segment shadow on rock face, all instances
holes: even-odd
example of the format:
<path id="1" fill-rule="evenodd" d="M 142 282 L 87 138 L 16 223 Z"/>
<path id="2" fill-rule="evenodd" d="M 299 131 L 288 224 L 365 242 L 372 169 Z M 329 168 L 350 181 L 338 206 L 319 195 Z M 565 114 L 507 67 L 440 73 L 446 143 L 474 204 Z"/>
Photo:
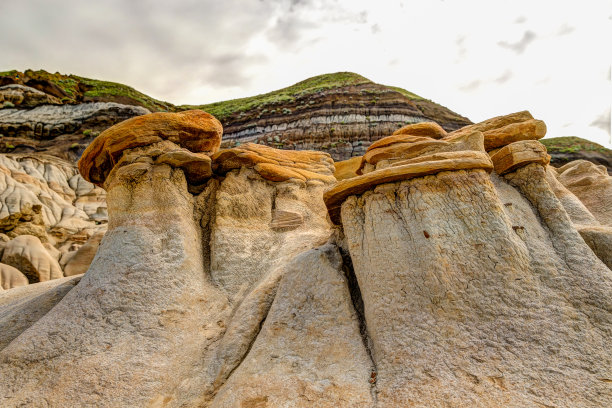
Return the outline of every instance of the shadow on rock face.
<path id="1" fill-rule="evenodd" d="M 321 152 L 286 152 L 250 143 L 218 152 L 222 129 L 209 114 L 195 112 L 146 116 L 101 134 L 79 163 L 84 177 L 107 189 L 109 226 L 89 270 L 72 289 L 75 279 L 51 289 L 35 285 L 26 287 L 32 294 L 13 297 L 0 293 L 0 323 L 19 318 L 0 346 L 0 393 L 8 406 L 23 404 L 122 406 L 357 406 L 361 407 L 432 406 L 443 401 L 450 406 L 608 406 L 612 401 L 609 385 L 612 341 L 612 273 L 605 264 L 609 238 L 601 219 L 606 210 L 576 196 L 571 189 L 584 183 L 546 168 L 550 157 L 538 141 L 546 127 L 527 112 L 498 117 L 449 133 L 431 125 L 410 126 L 370 146 L 363 158 L 344 169 Z M 38 301 L 46 306 L 36 313 L 30 311 Z"/>

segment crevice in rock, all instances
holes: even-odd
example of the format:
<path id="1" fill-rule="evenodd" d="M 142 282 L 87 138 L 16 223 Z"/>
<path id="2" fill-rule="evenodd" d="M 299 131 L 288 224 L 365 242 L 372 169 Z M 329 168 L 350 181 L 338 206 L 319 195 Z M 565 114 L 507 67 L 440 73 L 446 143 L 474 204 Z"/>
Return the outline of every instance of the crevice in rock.
<path id="1" fill-rule="evenodd" d="M 231 377 L 236 370 L 238 369 L 249 354 L 255 342 L 258 337 L 265 322 L 267 317 L 267 311 L 265 315 L 260 322 L 256 332 L 251 339 L 248 345 L 246 352 L 241 356 L 239 360 L 226 375 L 220 376 L 215 379 L 213 387 L 214 387 L 209 400 L 213 401 L 216 395 L 219 391 L 227 382 Z"/>
<path id="2" fill-rule="evenodd" d="M 201 237 L 202 252 L 204 271 L 207 276 L 211 277 L 211 246 L 212 236 L 214 232 L 215 218 L 216 213 L 215 206 L 210 204 L 216 203 L 216 196 L 220 183 L 215 179 L 210 179 L 204 190 L 195 197 L 194 206 L 194 212 L 195 222 L 199 224 L 202 236 Z"/>
<path id="3" fill-rule="evenodd" d="M 377 394 L 376 383 L 378 370 L 372 352 L 371 340 L 367 330 L 367 326 L 364 311 L 364 305 L 359 285 L 354 270 L 351 257 L 347 249 L 339 245 L 339 249 L 342 259 L 342 268 L 346 278 L 352 302 L 359 324 L 359 329 L 363 344 L 371 363 L 371 375 L 368 380 L 371 385 L 372 398 L 376 404 L 377 399 Z"/>

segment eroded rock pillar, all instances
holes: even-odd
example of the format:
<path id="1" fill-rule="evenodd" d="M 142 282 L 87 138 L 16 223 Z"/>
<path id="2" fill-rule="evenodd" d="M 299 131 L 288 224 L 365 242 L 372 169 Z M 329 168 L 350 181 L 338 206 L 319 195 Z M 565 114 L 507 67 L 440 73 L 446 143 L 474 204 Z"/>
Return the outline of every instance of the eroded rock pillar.
<path id="1" fill-rule="evenodd" d="M 539 123 L 522 113 L 510 118 L 492 120 L 471 132 L 451 134 L 440 140 L 428 140 L 408 135 L 402 140 L 381 141 L 364 156 L 363 175 L 341 181 L 325 195 L 330 215 L 339 214 L 363 300 L 365 319 L 377 373 L 376 388 L 379 406 L 498 406 L 563 405 L 564 400 L 586 405 L 608 404 L 612 397 L 602 378 L 608 377 L 610 336 L 608 331 L 610 280 L 606 274 L 598 276 L 603 286 L 591 297 L 582 297 L 594 280 L 582 282 L 570 277 L 555 255 L 541 261 L 530 249 L 538 235 L 546 236 L 535 215 L 529 215 L 536 225 L 513 223 L 505 209 L 516 204 L 500 200 L 489 174 L 493 166 L 484 148 L 498 149 L 505 143 L 528 141 L 524 147 L 535 153 L 525 158 L 520 149 L 509 148 L 498 157 L 497 166 L 511 172 L 522 166 L 541 166 L 548 160 L 533 140 L 542 136 Z M 488 131 L 493 139 L 482 143 Z M 581 241 L 576 232 L 572 242 Z M 573 294 L 574 285 L 582 294 Z"/>
<path id="2" fill-rule="evenodd" d="M 103 132 L 85 152 L 79 167 L 85 178 L 104 187 L 108 193 L 109 227 L 88 272 L 60 303 L 0 353 L 0 392 L 9 406 L 20 404 L 66 406 L 75 404 L 105 406 L 179 406 L 192 390 L 189 379 L 203 368 L 203 354 L 208 346 L 222 335 L 225 297 L 214 288 L 202 259 L 201 229 L 194 213 L 194 198 L 188 191 L 187 177 L 202 182 L 206 174 L 210 175 L 210 158 L 204 154 L 208 145 L 213 151 L 218 147 L 221 135 L 220 123 L 203 111 L 181 114 L 155 114 L 132 119 Z"/>

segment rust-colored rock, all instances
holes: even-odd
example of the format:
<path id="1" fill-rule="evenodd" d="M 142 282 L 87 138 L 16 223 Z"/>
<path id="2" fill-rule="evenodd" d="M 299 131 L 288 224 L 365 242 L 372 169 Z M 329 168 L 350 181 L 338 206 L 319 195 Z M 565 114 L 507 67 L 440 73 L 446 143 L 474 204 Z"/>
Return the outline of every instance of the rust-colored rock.
<path id="1" fill-rule="evenodd" d="M 340 181 L 324 194 L 324 198 L 331 220 L 336 224 L 340 224 L 340 212 L 341 206 L 345 199 L 352 195 L 359 195 L 381 184 L 434 174 L 444 171 L 483 169 L 490 172 L 493 168 L 489 157 L 485 152 L 471 151 L 461 152 L 443 152 L 404 161 L 400 164 L 376 170 L 360 176 Z"/>
<path id="2" fill-rule="evenodd" d="M 537 140 L 544 137 L 547 129 L 544 121 L 532 119 L 524 122 L 510 124 L 498 129 L 495 129 L 483 132 L 485 137 L 484 144 L 487 151 L 519 141 L 528 140 Z"/>
<path id="3" fill-rule="evenodd" d="M 550 156 L 547 154 L 546 147 L 536 140 L 526 140 L 512 143 L 496 150 L 491 156 L 495 171 L 500 175 L 505 174 L 531 163 L 537 163 L 543 165 L 547 165 L 550 161 Z"/>
<path id="4" fill-rule="evenodd" d="M 436 140 L 428 137 L 405 135 L 395 135 L 384 138 L 371 145 L 366 153 L 363 157 L 361 165 L 357 172 L 358 174 L 362 174 L 372 170 L 386 167 L 398 161 L 402 161 L 425 155 L 436 153 L 456 151 L 466 151 L 471 150 L 484 152 L 483 141 L 483 136 L 481 132 L 473 132 L 447 140 Z"/>
<path id="5" fill-rule="evenodd" d="M 449 133 L 448 136 L 453 137 L 469 133 L 476 131 L 480 131 L 484 133 L 488 131 L 504 127 L 511 124 L 523 122 L 534 119 L 530 112 L 526 111 L 521 111 L 515 113 L 494 117 L 478 123 L 466 126 Z"/>
<path id="6" fill-rule="evenodd" d="M 438 124 L 434 122 L 420 122 L 422 123 L 410 124 L 405 126 L 393 132 L 393 135 L 401 135 L 424 136 L 429 137 L 435 139 L 440 139 L 447 136 L 447 132 Z"/>
<path id="7" fill-rule="evenodd" d="M 182 149 L 180 150 L 170 151 L 159 156 L 154 163 L 159 164 L 168 164 L 173 167 L 183 169 L 184 172 L 187 179 L 190 184 L 200 184 L 212 176 L 212 161 L 210 157 L 203 153 L 193 153 L 186 149 Z"/>
<path id="8" fill-rule="evenodd" d="M 205 112 L 196 110 L 177 113 L 155 113 L 131 118 L 112 127 L 103 132 L 87 147 L 78 163 L 79 170 L 85 179 L 97 185 L 102 186 L 107 176 L 120 159 L 124 151 L 153 144 L 166 140 L 195 153 L 213 154 L 218 150 L 221 141 L 222 129 L 220 122 L 211 115 Z"/>
<path id="9" fill-rule="evenodd" d="M 458 137 L 463 136 L 474 131 L 481 131 L 484 135 L 484 146 L 487 151 L 502 147 L 514 142 L 525 140 L 538 140 L 545 136 L 547 128 L 543 121 L 534 119 L 528 111 L 524 111 L 493 118 L 476 124 L 467 126 L 456 131 L 449 133 L 446 139 L 451 140 Z"/>
<path id="10" fill-rule="evenodd" d="M 375 143 L 371 146 L 363 157 L 362 164 L 362 168 L 367 163 L 376 166 L 380 161 L 394 159 L 406 159 L 418 156 L 431 150 L 435 150 L 448 145 L 448 143 L 432 139 L 427 137 L 413 136 L 405 136 L 400 139 L 395 136 L 390 137 L 379 140 L 379 146 Z"/>
<path id="11" fill-rule="evenodd" d="M 342 180 L 354 177 L 358 175 L 357 171 L 361 168 L 362 159 L 361 155 L 350 159 L 338 162 L 334 162 L 335 170 L 334 175 L 337 180 Z"/>
<path id="12" fill-rule="evenodd" d="M 294 179 L 304 182 L 311 180 L 318 180 L 325 183 L 332 183 L 336 181 L 333 175 L 335 170 L 333 161 L 327 153 L 311 151 L 290 151 L 276 149 L 261 145 L 249 143 L 237 147 L 220 151 L 213 155 L 213 171 L 218 174 L 224 174 L 232 170 L 243 167 L 252 168 L 264 179 L 277 182 Z"/>

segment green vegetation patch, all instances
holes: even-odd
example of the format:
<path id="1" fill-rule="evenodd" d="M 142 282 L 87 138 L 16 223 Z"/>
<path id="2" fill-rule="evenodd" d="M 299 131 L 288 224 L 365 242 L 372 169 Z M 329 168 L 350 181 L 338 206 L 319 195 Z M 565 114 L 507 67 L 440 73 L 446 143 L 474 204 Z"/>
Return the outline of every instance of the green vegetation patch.
<path id="1" fill-rule="evenodd" d="M 426 99 L 422 97 L 404 89 L 398 87 L 392 86 L 385 86 L 388 88 L 395 91 L 400 93 L 408 98 L 412 100 L 424 100 Z"/>
<path id="2" fill-rule="evenodd" d="M 201 109 L 213 115 L 223 122 L 234 115 L 256 110 L 260 110 L 260 115 L 268 111 L 267 107 L 293 102 L 297 99 L 307 97 L 323 91 L 336 88 L 375 83 L 360 75 L 349 72 L 337 72 L 339 73 L 326 74 L 313 77 L 297 83 L 291 86 L 272 92 L 255 96 L 224 101 L 201 105 L 186 105 L 178 106 L 176 110 Z M 411 100 L 420 101 L 425 99 L 413 93 L 398 87 L 382 85 L 388 89 L 398 92 Z M 377 93 L 377 90 L 363 90 L 368 93 Z M 310 100 L 307 104 L 313 105 L 316 101 Z"/>
<path id="3" fill-rule="evenodd" d="M 83 95 L 86 98 L 97 99 L 102 100 L 118 98 L 128 98 L 135 101 L 140 105 L 152 111 L 167 111 L 173 108 L 172 104 L 154 99 L 138 91 L 131 87 L 118 83 L 107 81 L 103 81 L 71 75 L 70 77 L 74 78 L 84 85 L 86 89 Z"/>
<path id="4" fill-rule="evenodd" d="M 603 153 L 612 156 L 612 150 L 606 148 L 596 143 L 574 136 L 570 136 L 566 137 L 561 137 L 542 139 L 539 141 L 545 145 L 549 152 L 570 153 L 574 153 L 582 151 L 590 151 Z"/>
<path id="5" fill-rule="evenodd" d="M 14 77 L 17 75 L 21 76 L 23 80 L 30 80 L 43 81 L 57 86 L 66 96 L 60 99 L 65 103 L 73 103 L 78 102 L 84 98 L 87 99 L 112 102 L 113 101 L 128 103 L 131 101 L 135 104 L 142 106 L 152 111 L 162 111 L 173 110 L 174 106 L 169 103 L 157 100 L 142 93 L 129 86 L 109 81 L 103 81 L 72 75 L 65 75 L 58 73 L 52 73 L 42 70 L 26 70 L 23 74 L 16 70 L 0 72 L 0 76 L 9 76 Z"/>
<path id="6" fill-rule="evenodd" d="M 237 113 L 250 111 L 270 105 L 274 105 L 294 102 L 297 98 L 312 95 L 327 89 L 364 84 L 373 84 L 370 80 L 357 74 L 346 72 L 340 72 L 338 73 L 321 75 L 307 79 L 285 88 L 265 94 L 202 105 L 183 105 L 178 107 L 179 110 L 200 109 L 205 111 L 213 115 L 222 121 Z"/>

